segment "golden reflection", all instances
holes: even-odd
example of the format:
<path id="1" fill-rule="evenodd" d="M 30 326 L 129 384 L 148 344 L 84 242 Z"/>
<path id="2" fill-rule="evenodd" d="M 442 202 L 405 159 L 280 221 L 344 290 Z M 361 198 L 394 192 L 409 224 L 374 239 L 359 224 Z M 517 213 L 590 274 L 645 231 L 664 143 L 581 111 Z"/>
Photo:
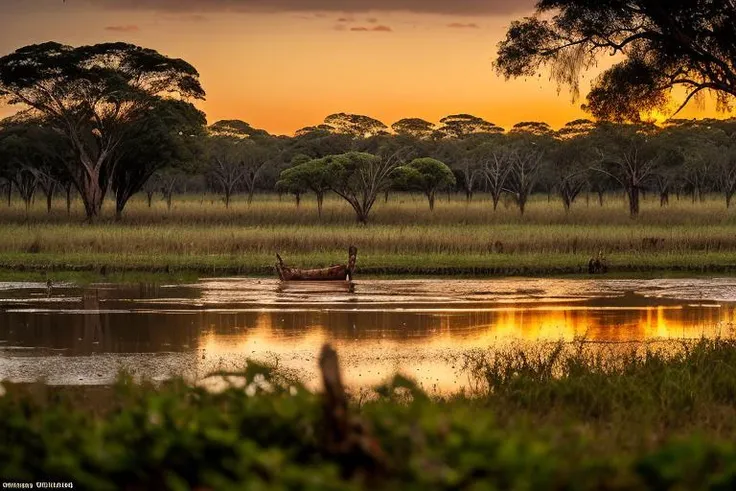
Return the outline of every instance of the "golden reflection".
<path id="1" fill-rule="evenodd" d="M 361 312 L 328 311 L 288 312 L 265 311 L 243 316 L 225 332 L 217 329 L 205 332 L 199 345 L 207 354 L 201 370 L 220 368 L 215 364 L 226 362 L 244 362 L 247 358 L 278 360 L 280 365 L 293 370 L 313 387 L 317 386 L 317 353 L 324 342 L 330 341 L 340 352 L 347 383 L 354 387 L 374 386 L 398 371 L 413 377 L 428 390 L 456 390 L 466 383 L 458 374 L 459 356 L 471 349 L 502 348 L 516 342 L 571 341 L 579 337 L 592 341 L 621 342 L 666 339 L 698 338 L 702 336 L 730 336 L 734 305 L 700 306 L 595 307 L 554 305 L 473 310 L 451 309 L 443 312 L 433 309 L 429 312 L 392 310 Z"/>

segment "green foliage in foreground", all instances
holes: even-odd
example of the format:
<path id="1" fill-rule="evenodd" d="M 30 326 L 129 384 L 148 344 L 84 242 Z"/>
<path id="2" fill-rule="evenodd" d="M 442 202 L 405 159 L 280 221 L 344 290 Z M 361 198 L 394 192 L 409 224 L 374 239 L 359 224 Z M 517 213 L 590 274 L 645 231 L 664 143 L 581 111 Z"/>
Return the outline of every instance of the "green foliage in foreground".
<path id="1" fill-rule="evenodd" d="M 157 387 L 123 379 L 103 409 L 78 409 L 67 396 L 22 394 L 11 386 L 0 400 L 0 474 L 4 479 L 33 480 L 42 477 L 74 481 L 77 488 L 90 489 L 576 489 L 734 489 L 736 485 L 735 403 L 736 397 L 736 341 L 704 341 L 669 352 L 607 354 L 604 367 L 602 352 L 558 346 L 539 353 L 469 356 L 466 367 L 473 379 L 485 381 L 488 392 L 472 399 L 461 397 L 432 401 L 401 377 L 379 391 L 378 399 L 352 409 L 385 455 L 385 464 L 377 470 L 364 467 L 327 446 L 321 398 L 254 365 L 242 375 L 249 385 L 234 384 L 217 393 L 176 381 Z"/>

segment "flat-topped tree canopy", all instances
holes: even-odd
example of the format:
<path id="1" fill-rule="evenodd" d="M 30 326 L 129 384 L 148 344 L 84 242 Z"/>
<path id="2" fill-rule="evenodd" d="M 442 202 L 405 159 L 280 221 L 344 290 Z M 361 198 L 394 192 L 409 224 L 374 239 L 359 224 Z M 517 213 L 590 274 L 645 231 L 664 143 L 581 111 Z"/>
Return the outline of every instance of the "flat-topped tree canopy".
<path id="1" fill-rule="evenodd" d="M 378 120 L 364 115 L 344 113 L 337 113 L 327 116 L 324 121 L 324 124 L 333 127 L 336 132 L 349 134 L 357 137 L 361 137 L 365 138 L 387 133 L 388 128 L 385 124 Z"/>
<path id="2" fill-rule="evenodd" d="M 249 123 L 239 120 L 221 120 L 209 126 L 210 133 L 219 136 L 231 136 L 237 138 L 258 138 L 272 136 L 266 131 L 261 129 L 253 128 Z"/>
<path id="3" fill-rule="evenodd" d="M 398 135 L 405 136 L 409 136 L 414 138 L 423 139 L 430 138 L 433 134 L 436 128 L 435 124 L 420 118 L 404 118 L 394 123 L 391 127 L 394 132 Z"/>
<path id="4" fill-rule="evenodd" d="M 535 122 L 531 121 L 529 122 L 522 122 L 515 124 L 512 128 L 509 133 L 513 134 L 518 133 L 525 133 L 540 136 L 550 136 L 554 134 L 554 132 L 548 124 L 544 122 Z"/>
<path id="5" fill-rule="evenodd" d="M 638 122 L 643 115 L 655 110 L 666 110 L 674 87 L 686 91 L 680 109 L 698 95 L 708 92 L 713 95 L 721 109 L 728 108 L 736 95 L 736 2 L 728 0 L 538 0 L 535 14 L 512 23 L 505 38 L 499 45 L 495 66 L 498 72 L 508 78 L 532 76 L 549 67 L 552 80 L 570 88 L 574 100 L 579 96 L 582 72 L 591 67 L 604 55 L 619 54 L 624 58 L 605 72 L 595 81 L 584 108 L 600 119 Z"/>
<path id="6" fill-rule="evenodd" d="M 456 138 L 461 139 L 474 134 L 496 134 L 503 133 L 504 129 L 479 117 L 467 114 L 455 114 L 443 118 L 439 121 L 442 125 L 435 133 L 437 138 Z"/>
<path id="7" fill-rule="evenodd" d="M 81 195 L 89 220 L 98 215 L 118 161 L 116 154 L 133 126 L 142 119 L 146 118 L 151 107 L 157 100 L 169 98 L 190 99 L 203 99 L 205 95 L 199 81 L 199 74 L 193 66 L 181 59 L 170 58 L 153 50 L 125 43 L 105 43 L 88 46 L 74 47 L 51 42 L 27 46 L 0 58 L 0 101 L 8 104 L 24 106 L 33 114 L 44 119 L 47 124 L 65 135 L 74 151 L 76 158 L 68 163 L 70 173 Z"/>

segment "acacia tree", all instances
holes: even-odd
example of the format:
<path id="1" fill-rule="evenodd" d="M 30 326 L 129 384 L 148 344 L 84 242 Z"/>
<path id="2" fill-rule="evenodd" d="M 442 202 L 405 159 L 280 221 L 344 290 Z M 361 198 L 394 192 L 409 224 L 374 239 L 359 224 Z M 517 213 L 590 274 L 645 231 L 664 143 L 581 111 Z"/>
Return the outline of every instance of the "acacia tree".
<path id="1" fill-rule="evenodd" d="M 430 158 L 418 158 L 403 166 L 397 167 L 393 174 L 395 181 L 402 187 L 416 189 L 424 193 L 428 200 L 430 211 L 434 211 L 435 200 L 437 192 L 452 186 L 456 185 L 456 179 L 450 168 L 444 163 L 438 160 Z"/>
<path id="2" fill-rule="evenodd" d="M 121 219 L 124 208 L 131 197 L 143 189 L 145 185 L 155 174 L 163 169 L 191 169 L 202 152 L 201 142 L 206 122 L 205 115 L 188 102 L 177 100 L 161 99 L 151 106 L 148 117 L 137 121 L 129 133 L 129 137 L 121 144 L 116 153 L 117 160 L 112 187 L 116 200 L 116 219 Z M 151 189 L 173 191 L 174 184 L 165 185 L 163 180 L 157 178 L 147 190 L 149 207 L 151 206 L 152 194 Z M 168 193 L 167 204 L 171 205 L 171 193 Z"/>
<path id="3" fill-rule="evenodd" d="M 546 142 L 532 135 L 518 134 L 515 138 L 507 143 L 503 149 L 509 166 L 505 189 L 515 200 L 521 214 L 524 214 L 527 202 L 539 180 L 545 156 L 547 151 Z"/>
<path id="4" fill-rule="evenodd" d="M 736 192 L 736 140 L 731 139 L 726 147 L 722 158 L 719 162 L 717 168 L 717 177 L 720 183 L 720 188 L 725 198 L 727 208 L 730 208 L 733 196 Z"/>
<path id="5" fill-rule="evenodd" d="M 293 193 L 296 189 L 300 193 L 309 190 L 315 193 L 318 206 L 318 216 L 322 216 L 324 197 L 331 187 L 331 175 L 329 172 L 332 157 L 324 157 L 299 164 L 282 172 L 279 180 L 276 185 L 282 189 L 291 191 Z"/>
<path id="6" fill-rule="evenodd" d="M 405 118 L 394 123 L 391 127 L 396 134 L 400 136 L 407 136 L 418 139 L 427 139 L 431 138 L 436 128 L 435 124 L 419 118 Z"/>
<path id="7" fill-rule="evenodd" d="M 343 113 L 338 113 L 327 116 L 324 121 L 324 124 L 334 129 L 335 132 L 346 134 L 359 138 L 365 138 L 382 134 L 387 134 L 388 127 L 380 121 L 368 116 L 355 114 Z"/>
<path id="8" fill-rule="evenodd" d="M 119 147 L 128 139 L 131 128 L 139 121 L 147 117 L 152 104 L 166 97 L 205 98 L 197 70 L 183 60 L 170 58 L 155 51 L 124 43 L 107 43 L 90 46 L 74 47 L 50 42 L 42 44 L 27 46 L 0 58 L 0 102 L 25 106 L 33 114 L 42 116 L 53 127 L 63 134 L 74 152 L 75 158 L 67 162 L 68 170 L 82 199 L 88 220 L 92 220 L 99 215 L 107 191 L 115 174 Z"/>
<path id="9" fill-rule="evenodd" d="M 623 187 L 627 195 L 629 203 L 629 211 L 632 218 L 638 216 L 640 209 L 640 193 L 658 172 L 661 163 L 656 142 L 652 141 L 650 134 L 651 128 L 639 125 L 604 124 L 599 127 L 593 136 L 600 159 L 600 163 L 592 168 L 597 171 L 612 178 Z"/>
<path id="10" fill-rule="evenodd" d="M 596 161 L 598 157 L 589 139 L 579 136 L 560 142 L 550 154 L 551 172 L 554 185 L 563 202 L 564 209 L 567 213 L 576 199 L 588 183 L 588 170 Z"/>
<path id="11" fill-rule="evenodd" d="M 332 157 L 325 163 L 326 171 L 331 177 L 330 186 L 333 191 L 347 201 L 355 211 L 357 220 L 360 224 L 366 224 L 371 210 L 376 200 L 377 196 L 391 185 L 391 174 L 402 162 L 402 152 L 398 151 L 389 155 L 379 156 L 361 152 L 350 152 Z"/>
<path id="12" fill-rule="evenodd" d="M 435 138 L 453 138 L 462 139 L 474 134 L 501 134 L 504 130 L 500 127 L 479 117 L 467 114 L 456 114 L 445 117 L 440 120 L 442 126 L 435 131 Z"/>
<path id="13" fill-rule="evenodd" d="M 480 162 L 482 166 L 482 172 L 486 182 L 487 189 L 490 193 L 494 212 L 496 211 L 501 198 L 505 191 L 510 169 L 510 165 L 509 154 L 504 151 L 504 147 L 503 140 L 496 142 L 489 142 L 479 146 L 471 152 L 472 158 Z"/>
<path id="14" fill-rule="evenodd" d="M 207 151 L 209 156 L 210 164 L 208 174 L 215 187 L 224 195 L 224 201 L 226 208 L 229 208 L 232 196 L 247 174 L 253 170 L 243 164 L 242 155 L 242 147 L 254 145 L 254 143 L 246 140 L 234 139 L 230 137 L 216 136 L 210 138 L 207 144 Z"/>
<path id="15" fill-rule="evenodd" d="M 736 95 L 736 5 L 733 0 L 690 0 L 686 1 L 642 0 L 537 0 L 535 15 L 511 23 L 505 39 L 498 45 L 497 71 L 507 78 L 532 76 L 548 66 L 554 79 L 572 89 L 573 99 L 578 96 L 582 72 L 593 65 L 602 55 L 619 54 L 624 58 L 601 75 L 588 95 L 587 109 L 600 118 L 639 121 L 641 113 L 656 109 L 665 110 L 673 88 L 680 87 L 686 92 L 680 109 L 700 93 L 711 92 L 721 107 L 727 107 Z"/>
<path id="16" fill-rule="evenodd" d="M 60 137 L 58 133 L 42 125 L 42 121 L 34 120 L 14 120 L 14 122 L 4 124 L 0 132 L 0 158 L 5 161 L 6 166 L 4 173 L 9 182 L 12 182 L 24 201 L 27 211 L 39 187 L 46 196 L 47 212 L 51 211 L 53 197 L 57 189 L 64 180 L 63 163 L 68 148 Z"/>

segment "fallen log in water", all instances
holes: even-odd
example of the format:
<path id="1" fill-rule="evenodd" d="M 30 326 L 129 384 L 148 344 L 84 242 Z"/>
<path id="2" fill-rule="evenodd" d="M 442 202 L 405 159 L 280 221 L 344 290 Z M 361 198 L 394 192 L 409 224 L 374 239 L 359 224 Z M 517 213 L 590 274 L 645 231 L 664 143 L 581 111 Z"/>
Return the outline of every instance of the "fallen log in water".
<path id="1" fill-rule="evenodd" d="M 279 277 L 283 281 L 349 281 L 353 278 L 353 274 L 357 258 L 357 249 L 354 245 L 349 248 L 349 260 L 347 264 L 341 265 L 337 265 L 325 268 L 315 269 L 304 269 L 287 267 L 278 253 L 276 256 L 278 261 L 276 267 Z"/>

